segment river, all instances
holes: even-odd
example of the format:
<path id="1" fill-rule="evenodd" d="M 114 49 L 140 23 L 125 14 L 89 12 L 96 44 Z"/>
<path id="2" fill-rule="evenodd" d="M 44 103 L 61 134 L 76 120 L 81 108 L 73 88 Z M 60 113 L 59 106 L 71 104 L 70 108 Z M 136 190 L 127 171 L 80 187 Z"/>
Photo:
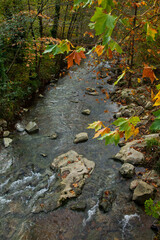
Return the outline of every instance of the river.
<path id="1" fill-rule="evenodd" d="M 30 135 L 24 132 L 23 133 L 13 132 L 12 137 L 14 142 L 6 149 L 1 147 L 0 163 L 1 167 L 0 177 L 1 181 L 0 190 L 0 208 L 1 212 L 0 221 L 0 239 L 3 240 L 72 240 L 116 240 L 120 239 L 129 240 L 151 240 L 153 237 L 153 233 L 150 229 L 152 219 L 145 214 L 142 208 L 138 207 L 131 199 L 132 195 L 129 189 L 130 180 L 123 179 L 119 174 L 118 170 L 121 166 L 121 162 L 117 162 L 111 159 L 119 150 L 118 146 L 111 145 L 105 146 L 104 142 L 93 139 L 94 131 L 86 129 L 89 123 L 99 120 L 103 121 L 107 124 L 113 121 L 113 114 L 118 111 L 118 105 L 114 103 L 103 94 L 98 86 L 102 85 L 108 92 L 113 91 L 114 87 L 106 83 L 106 79 L 97 79 L 97 73 L 100 67 L 93 64 L 92 58 L 88 58 L 80 66 L 75 66 L 70 70 L 69 74 L 60 79 L 56 86 L 48 85 L 44 93 L 44 98 L 37 99 L 23 119 L 21 125 L 25 126 L 29 121 L 36 121 L 40 129 L 38 133 Z M 50 169 L 50 165 L 55 157 L 67 152 L 72 149 L 83 155 L 90 160 L 94 161 L 96 165 L 93 172 L 86 182 L 81 195 L 77 198 L 70 200 L 58 209 L 44 213 L 33 213 L 33 209 L 36 202 L 40 199 L 43 201 L 44 196 L 48 196 L 49 201 L 54 203 L 54 191 L 57 191 L 57 174 Z M 98 206 L 99 202 L 99 198 L 104 190 L 114 190 L 116 197 L 111 209 L 107 214 L 100 211 Z M 87 206 L 85 212 L 78 212 L 70 209 L 71 204 L 81 200 L 85 202 Z M 87 132 L 89 136 L 89 140 L 83 143 L 75 144 L 73 142 L 75 135 L 81 132 Z M 86 87 L 96 88 L 100 96 L 92 96 L 85 93 Z M 92 111 L 89 116 L 82 115 L 81 111 L 88 108 Z M 57 131 L 58 138 L 52 141 L 48 136 Z"/>

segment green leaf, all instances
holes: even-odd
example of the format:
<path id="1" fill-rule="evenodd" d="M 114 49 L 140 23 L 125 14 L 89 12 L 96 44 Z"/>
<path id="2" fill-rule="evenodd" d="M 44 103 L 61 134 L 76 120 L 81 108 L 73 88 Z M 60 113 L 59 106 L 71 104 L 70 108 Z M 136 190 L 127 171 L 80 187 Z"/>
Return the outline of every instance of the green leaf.
<path id="1" fill-rule="evenodd" d="M 119 81 L 123 78 L 126 73 L 126 71 L 123 71 L 123 72 L 118 78 L 116 82 L 114 82 L 114 85 L 118 84 Z"/>
<path id="2" fill-rule="evenodd" d="M 48 45 L 46 49 L 43 53 L 44 54 L 52 52 L 53 48 L 54 50 L 55 45 Z"/>
<path id="3" fill-rule="evenodd" d="M 159 117 L 160 115 L 160 108 L 158 111 L 154 112 L 153 111 L 154 116 Z"/>
<path id="4" fill-rule="evenodd" d="M 119 126 L 123 124 L 128 122 L 128 119 L 124 118 L 119 118 L 113 122 L 114 125 Z"/>
<path id="5" fill-rule="evenodd" d="M 152 130 L 156 131 L 160 130 L 160 119 L 155 119 L 150 128 L 150 130 Z"/>
<path id="6" fill-rule="evenodd" d="M 135 126 L 136 126 L 139 121 L 140 123 L 140 121 L 139 117 L 135 116 L 133 118 L 132 116 L 129 120 L 129 122 Z"/>
<path id="7" fill-rule="evenodd" d="M 110 47 L 112 51 L 115 50 L 119 53 L 122 53 L 122 49 L 118 44 L 117 42 L 116 42 L 112 39 L 109 44 Z"/>
<path id="8" fill-rule="evenodd" d="M 118 144 L 120 140 L 120 136 L 119 133 L 116 133 L 114 136 L 114 142 L 116 146 Z"/>
<path id="9" fill-rule="evenodd" d="M 157 85 L 156 86 L 157 90 L 160 90 L 160 84 L 159 84 Z"/>
<path id="10" fill-rule="evenodd" d="M 106 11 L 109 12 L 111 11 L 111 7 L 115 6 L 114 5 L 113 0 L 103 0 L 101 5 L 103 8 L 104 9 L 108 10 Z"/>
<path id="11" fill-rule="evenodd" d="M 95 25 L 96 35 L 99 35 L 105 32 L 106 28 L 113 29 L 115 25 L 115 21 L 117 17 L 115 17 L 109 14 L 104 13 L 104 12 L 103 8 L 101 8 L 97 7 L 95 12 L 91 19 L 92 22 L 95 22 Z"/>

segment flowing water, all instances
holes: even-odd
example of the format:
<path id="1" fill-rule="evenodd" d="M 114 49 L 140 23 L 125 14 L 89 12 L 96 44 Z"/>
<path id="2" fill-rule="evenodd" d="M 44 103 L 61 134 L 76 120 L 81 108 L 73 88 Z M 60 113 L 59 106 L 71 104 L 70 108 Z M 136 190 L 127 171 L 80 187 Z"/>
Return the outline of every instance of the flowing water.
<path id="1" fill-rule="evenodd" d="M 93 135 L 93 131 L 86 129 L 89 123 L 99 120 L 103 121 L 108 125 L 113 119 L 114 113 L 118 111 L 118 107 L 116 103 L 112 103 L 98 88 L 99 96 L 92 96 L 85 93 L 86 87 L 95 87 L 102 83 L 108 92 L 113 91 L 113 86 L 107 84 L 105 78 L 101 80 L 96 79 L 96 71 L 100 70 L 87 60 L 79 67 L 73 67 L 69 74 L 60 79 L 56 87 L 52 86 L 48 86 L 44 94 L 44 98 L 37 100 L 20 124 L 25 126 L 30 121 L 36 121 L 40 129 L 38 133 L 30 135 L 24 132 L 22 133 L 14 132 L 12 137 L 14 142 L 6 149 L 1 146 L 0 165 L 0 208 L 1 212 L 0 221 L 0 240 L 43 240 L 113 240 L 121 239 L 130 240 L 147 240 L 152 239 L 153 235 L 150 226 L 153 220 L 146 216 L 142 209 L 132 202 L 129 187 L 130 180 L 126 180 L 120 177 L 118 170 L 122 164 L 111 159 L 118 151 L 120 147 L 112 145 L 105 146 L 104 142 L 92 139 Z M 87 179 L 81 195 L 77 198 L 72 199 L 55 211 L 50 211 L 56 200 L 56 192 L 59 191 L 57 174 L 50 169 L 50 165 L 55 157 L 72 149 L 83 155 L 87 158 L 95 162 L 96 166 L 91 176 Z M 114 190 L 116 197 L 111 209 L 107 214 L 99 210 L 99 198 L 104 190 Z M 35 204 L 41 200 L 41 206 L 46 201 L 50 202 L 51 209 L 45 212 L 34 213 Z M 88 132 L 90 139 L 86 142 L 78 144 L 73 143 L 75 135 L 81 132 Z M 84 201 L 87 206 L 84 212 L 71 211 L 70 206 L 79 201 Z M 81 114 L 81 111 L 87 108 L 91 109 L 91 114 L 87 116 Z M 54 132 L 58 132 L 58 139 L 52 140 L 49 138 Z"/>

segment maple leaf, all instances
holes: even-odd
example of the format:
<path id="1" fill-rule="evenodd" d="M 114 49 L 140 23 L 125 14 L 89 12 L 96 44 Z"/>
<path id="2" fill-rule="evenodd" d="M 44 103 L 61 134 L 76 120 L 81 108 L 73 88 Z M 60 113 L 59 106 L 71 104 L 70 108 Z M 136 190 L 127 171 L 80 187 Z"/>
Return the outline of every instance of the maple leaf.
<path id="1" fill-rule="evenodd" d="M 151 27 L 149 26 L 151 25 L 147 24 L 147 36 L 149 36 L 154 40 L 155 40 L 155 36 L 157 33 L 157 31 Z"/>
<path id="2" fill-rule="evenodd" d="M 159 106 L 160 104 L 160 90 L 153 99 L 153 100 L 157 100 L 156 101 L 153 106 Z"/>
<path id="3" fill-rule="evenodd" d="M 95 134 L 93 138 L 96 138 L 100 136 L 100 135 L 103 136 L 107 133 L 111 132 L 110 131 L 110 128 L 106 127 L 100 130 Z"/>
<path id="4" fill-rule="evenodd" d="M 82 59 L 86 58 L 86 57 L 83 51 L 77 52 L 75 49 L 70 55 L 66 57 L 68 65 L 68 67 L 69 69 L 72 65 L 73 67 L 73 59 L 75 63 L 79 65 L 80 65 L 81 59 L 84 58 Z"/>
<path id="5" fill-rule="evenodd" d="M 100 45 L 97 45 L 95 49 L 95 51 L 99 57 L 100 56 L 103 54 L 104 46 Z"/>
<path id="6" fill-rule="evenodd" d="M 86 128 L 91 129 L 95 129 L 95 131 L 99 131 L 97 130 L 101 129 L 102 126 L 105 127 L 101 121 L 97 121 L 91 124 L 88 124 L 90 125 Z"/>
<path id="7" fill-rule="evenodd" d="M 144 77 L 150 78 L 151 82 L 152 84 L 156 78 L 157 81 L 157 79 L 155 75 L 154 72 L 151 67 L 150 67 L 146 64 L 144 64 L 144 66 L 142 78 L 146 78 Z"/>

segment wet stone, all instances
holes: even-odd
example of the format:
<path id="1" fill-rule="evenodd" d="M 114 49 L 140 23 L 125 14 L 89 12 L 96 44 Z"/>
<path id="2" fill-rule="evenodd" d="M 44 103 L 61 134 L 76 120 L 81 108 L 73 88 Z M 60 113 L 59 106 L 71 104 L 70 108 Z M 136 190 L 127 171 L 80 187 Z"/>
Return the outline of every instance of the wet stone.
<path id="1" fill-rule="evenodd" d="M 39 129 L 38 126 L 36 122 L 31 122 L 33 121 L 29 122 L 25 128 L 25 129 L 29 134 L 36 133 L 40 130 Z"/>
<path id="2" fill-rule="evenodd" d="M 120 169 L 119 171 L 122 176 L 126 178 L 132 178 L 132 177 L 135 173 L 135 168 L 132 164 L 128 163 L 124 163 Z"/>
<path id="3" fill-rule="evenodd" d="M 10 138 L 3 138 L 3 141 L 4 145 L 6 148 L 9 147 L 10 143 L 12 143 L 13 140 Z"/>
<path id="4" fill-rule="evenodd" d="M 74 143 L 79 143 L 84 142 L 88 140 L 88 133 L 83 132 L 78 134 L 75 136 L 75 138 Z"/>
<path id="5" fill-rule="evenodd" d="M 116 193 L 115 195 L 114 191 L 106 190 L 103 194 L 100 199 L 99 206 L 100 210 L 101 210 L 106 213 L 107 212 L 112 208 L 112 204 L 116 198 Z"/>
<path id="6" fill-rule="evenodd" d="M 49 136 L 51 140 L 57 139 L 58 138 L 58 134 L 56 132 L 54 133 Z"/>
<path id="7" fill-rule="evenodd" d="M 3 137 L 8 137 L 10 134 L 10 132 L 8 131 L 4 131 L 3 133 Z"/>
<path id="8" fill-rule="evenodd" d="M 91 111 L 88 109 L 86 109 L 82 111 L 82 114 L 85 115 L 90 115 Z"/>
<path id="9" fill-rule="evenodd" d="M 80 201 L 76 203 L 72 205 L 71 205 L 70 209 L 72 210 L 79 211 L 85 211 L 86 207 L 86 203 L 84 201 Z"/>

